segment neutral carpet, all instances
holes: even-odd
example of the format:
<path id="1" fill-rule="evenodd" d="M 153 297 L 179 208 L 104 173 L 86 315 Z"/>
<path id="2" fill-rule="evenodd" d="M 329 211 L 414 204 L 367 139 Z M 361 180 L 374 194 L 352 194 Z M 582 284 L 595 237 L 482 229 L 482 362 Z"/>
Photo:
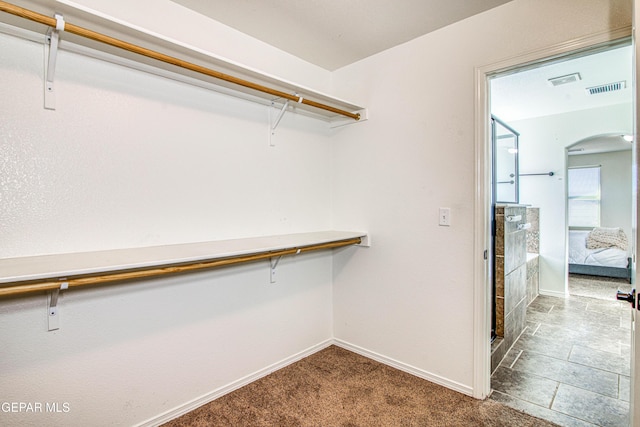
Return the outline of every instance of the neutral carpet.
<path id="1" fill-rule="evenodd" d="M 530 416 L 491 400 L 481 401 L 427 381 L 335 346 L 331 346 L 224 396 L 170 422 L 164 426 L 347 426 L 493 426 L 546 427 L 554 424 Z"/>
<path id="2" fill-rule="evenodd" d="M 631 289 L 631 286 L 626 279 L 611 278 L 585 275 L 569 274 L 569 291 L 570 295 L 594 298 L 605 300 L 616 300 L 617 289 L 628 293 Z"/>

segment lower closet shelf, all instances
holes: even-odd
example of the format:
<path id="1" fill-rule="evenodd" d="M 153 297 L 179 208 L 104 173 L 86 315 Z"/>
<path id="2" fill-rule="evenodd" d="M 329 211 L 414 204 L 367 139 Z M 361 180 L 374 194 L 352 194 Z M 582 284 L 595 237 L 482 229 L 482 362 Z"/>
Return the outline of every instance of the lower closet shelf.
<path id="1" fill-rule="evenodd" d="M 0 297 L 13 296 L 83 286 L 199 270 L 249 262 L 318 250 L 335 248 L 353 245 L 363 245 L 367 235 L 363 232 L 339 231 L 313 232 L 228 240 L 89 252 L 22 257 L 0 259 Z"/>

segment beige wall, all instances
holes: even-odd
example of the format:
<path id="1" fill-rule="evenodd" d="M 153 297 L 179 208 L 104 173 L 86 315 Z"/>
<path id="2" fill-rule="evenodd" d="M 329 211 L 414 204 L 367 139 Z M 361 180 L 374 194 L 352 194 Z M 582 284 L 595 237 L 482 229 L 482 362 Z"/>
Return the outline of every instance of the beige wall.
<path id="1" fill-rule="evenodd" d="M 474 261 L 483 254 L 474 252 L 474 240 L 483 231 L 474 229 L 476 192 L 481 184 L 476 177 L 476 163 L 483 155 L 476 152 L 475 125 L 476 88 L 474 84 L 476 69 L 582 37 L 630 25 L 631 9 L 628 1 L 517 0 L 341 69 L 334 74 L 336 89 L 345 97 L 361 98 L 370 111 L 370 120 L 361 126 L 351 127 L 336 137 L 334 168 L 334 224 L 340 229 L 364 222 L 374 241 L 370 251 L 339 253 L 334 260 L 334 331 L 337 338 L 415 368 L 425 376 L 470 394 L 474 383 L 474 309 Z M 438 227 L 438 207 L 451 207 L 451 227 Z"/>
<path id="2" fill-rule="evenodd" d="M 601 227 L 622 227 L 630 242 L 632 235 L 632 185 L 632 154 L 631 150 L 606 153 L 579 155 L 572 155 L 568 157 L 568 167 L 601 165 Z"/>

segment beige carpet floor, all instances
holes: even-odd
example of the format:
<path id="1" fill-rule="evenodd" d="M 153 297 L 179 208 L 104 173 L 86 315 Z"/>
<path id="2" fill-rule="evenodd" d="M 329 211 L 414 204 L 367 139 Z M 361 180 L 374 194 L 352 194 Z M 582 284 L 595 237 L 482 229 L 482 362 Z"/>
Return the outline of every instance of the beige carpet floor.
<path id="1" fill-rule="evenodd" d="M 481 401 L 424 380 L 335 346 L 331 346 L 222 397 L 166 424 L 167 427 L 186 426 L 365 426 L 490 426 L 546 427 L 554 424 L 530 416 L 491 400 Z"/>

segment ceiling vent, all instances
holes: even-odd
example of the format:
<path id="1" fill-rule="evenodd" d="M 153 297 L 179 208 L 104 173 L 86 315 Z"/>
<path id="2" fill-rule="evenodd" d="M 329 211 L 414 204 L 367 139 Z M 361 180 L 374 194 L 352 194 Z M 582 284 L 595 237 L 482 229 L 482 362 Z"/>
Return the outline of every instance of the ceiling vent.
<path id="1" fill-rule="evenodd" d="M 592 95 L 609 92 L 616 91 L 626 88 L 626 81 L 621 81 L 602 85 L 588 88 L 586 90 L 588 94 Z"/>
<path id="2" fill-rule="evenodd" d="M 549 78 L 548 81 L 553 87 L 566 84 L 576 82 L 581 80 L 581 77 L 579 73 L 572 73 L 572 74 Z"/>

